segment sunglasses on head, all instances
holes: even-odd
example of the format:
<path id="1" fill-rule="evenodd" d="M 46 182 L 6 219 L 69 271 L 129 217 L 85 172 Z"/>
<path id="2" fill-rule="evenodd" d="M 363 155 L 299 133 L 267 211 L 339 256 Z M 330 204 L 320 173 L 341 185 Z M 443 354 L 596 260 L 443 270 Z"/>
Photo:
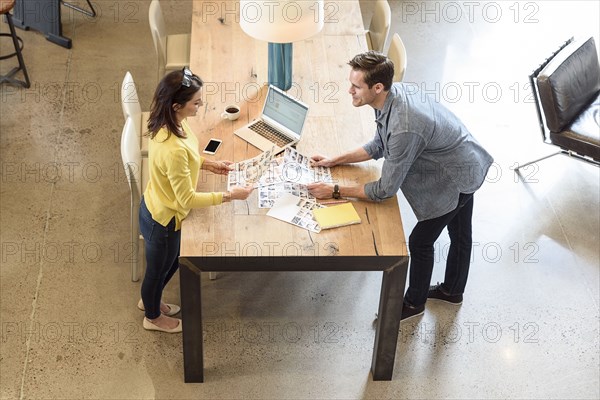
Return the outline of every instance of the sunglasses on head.
<path id="1" fill-rule="evenodd" d="M 181 85 L 189 88 L 190 87 L 191 87 L 193 76 L 194 76 L 190 69 L 186 67 L 184 67 L 182 71 L 183 73 L 183 75 Z"/>

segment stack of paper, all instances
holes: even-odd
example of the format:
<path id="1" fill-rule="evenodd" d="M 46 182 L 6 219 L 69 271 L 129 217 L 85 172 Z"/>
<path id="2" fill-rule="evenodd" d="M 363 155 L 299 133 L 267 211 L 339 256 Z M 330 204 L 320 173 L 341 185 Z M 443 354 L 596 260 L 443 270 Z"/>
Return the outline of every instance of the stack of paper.
<path id="1" fill-rule="evenodd" d="M 232 187 L 251 185 L 258 190 L 258 208 L 271 208 L 267 215 L 277 218 L 316 233 L 322 229 L 313 217 L 313 210 L 324 207 L 316 202 L 314 197 L 308 191 L 307 184 L 314 182 L 333 182 L 330 167 L 311 167 L 310 158 L 291 148 L 286 148 L 283 157 L 275 158 L 274 149 L 263 153 L 251 159 L 235 163 L 228 175 L 227 189 L 231 191 Z"/>
<path id="2" fill-rule="evenodd" d="M 310 158 L 291 148 L 286 148 L 282 157 L 274 158 L 274 150 L 265 152 L 254 158 L 233 164 L 233 170 L 229 172 L 227 189 L 231 190 L 233 186 L 242 186 L 251 185 L 258 189 L 258 208 L 271 208 L 277 199 L 287 192 L 301 198 L 315 201 L 314 197 L 308 191 L 307 184 L 314 182 L 332 182 L 332 178 L 330 168 L 324 167 L 310 167 Z"/>

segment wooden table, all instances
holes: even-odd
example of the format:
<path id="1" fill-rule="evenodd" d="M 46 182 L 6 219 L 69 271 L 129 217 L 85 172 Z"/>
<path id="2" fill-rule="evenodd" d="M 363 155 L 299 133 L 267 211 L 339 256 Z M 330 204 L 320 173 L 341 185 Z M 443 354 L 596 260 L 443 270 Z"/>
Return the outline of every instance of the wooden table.
<path id="1" fill-rule="evenodd" d="M 180 279 L 183 326 L 184 373 L 186 382 L 203 382 L 203 334 L 201 296 L 201 271 L 383 271 L 383 275 L 371 371 L 375 380 L 392 380 L 393 370 L 408 263 L 408 258 L 398 204 L 396 197 L 380 203 L 355 201 L 354 205 L 362 220 L 361 224 L 314 233 L 266 216 L 267 209 L 258 209 L 256 190 L 247 201 L 238 201 L 211 208 L 193 210 L 183 223 L 182 234 Z M 212 136 L 224 140 L 216 158 L 240 161 L 259 155 L 260 151 L 232 134 L 235 129 L 246 124 L 258 115 L 264 100 L 267 57 L 267 44 L 253 39 L 244 34 L 231 11 L 237 2 L 227 2 L 227 9 L 218 9 L 220 3 L 194 1 L 192 34 L 191 69 L 205 80 L 204 106 L 190 122 L 202 148 Z M 289 92 L 309 105 L 309 118 L 297 150 L 308 156 L 318 153 L 333 155 L 355 148 L 372 138 L 375 128 L 373 109 L 369 107 L 353 108 L 348 92 L 349 59 L 367 48 L 358 1 L 340 0 L 326 3 L 326 21 L 324 30 L 314 37 L 294 44 L 293 85 Z M 380 164 L 372 161 L 357 165 L 336 167 L 332 170 L 334 177 L 343 184 L 373 181 L 380 177 Z M 225 191 L 226 177 L 204 174 L 198 185 L 199 191 Z M 237 121 L 222 120 L 220 115 L 226 104 L 239 104 L 242 115 Z M 226 12 L 224 23 L 220 22 L 221 11 Z"/>

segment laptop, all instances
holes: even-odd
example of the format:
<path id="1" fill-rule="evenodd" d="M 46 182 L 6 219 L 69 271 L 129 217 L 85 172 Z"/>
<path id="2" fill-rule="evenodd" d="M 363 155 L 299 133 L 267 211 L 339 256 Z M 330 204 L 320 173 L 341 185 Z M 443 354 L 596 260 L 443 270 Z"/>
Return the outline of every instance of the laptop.
<path id="1" fill-rule="evenodd" d="M 281 90 L 276 87 L 269 85 L 266 98 L 260 117 L 247 125 L 234 131 L 234 134 L 250 143 L 263 151 L 271 150 L 275 147 L 275 155 L 287 147 L 295 145 L 300 139 L 308 114 L 308 106 L 300 101 L 291 97 Z"/>

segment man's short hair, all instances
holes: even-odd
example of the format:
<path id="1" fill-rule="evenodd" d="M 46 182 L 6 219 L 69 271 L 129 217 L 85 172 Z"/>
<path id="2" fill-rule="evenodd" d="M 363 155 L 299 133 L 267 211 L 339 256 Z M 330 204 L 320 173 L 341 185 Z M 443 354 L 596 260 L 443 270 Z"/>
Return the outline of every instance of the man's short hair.
<path id="1" fill-rule="evenodd" d="M 370 88 L 377 83 L 382 83 L 384 86 L 384 90 L 389 91 L 392 85 L 394 73 L 394 63 L 387 57 L 379 52 L 371 50 L 357 55 L 347 63 L 353 68 L 351 69 L 361 71 L 364 73 L 364 80 L 368 87 Z"/>

